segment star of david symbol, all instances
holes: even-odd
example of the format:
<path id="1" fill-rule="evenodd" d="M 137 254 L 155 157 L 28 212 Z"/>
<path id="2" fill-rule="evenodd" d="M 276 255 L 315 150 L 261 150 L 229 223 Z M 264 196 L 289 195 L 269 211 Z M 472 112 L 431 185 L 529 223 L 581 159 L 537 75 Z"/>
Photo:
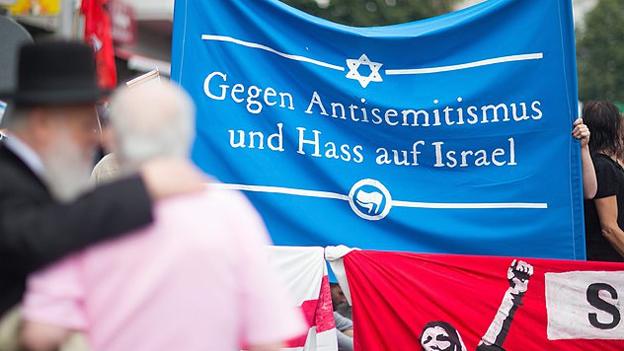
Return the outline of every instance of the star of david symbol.
<path id="1" fill-rule="evenodd" d="M 363 88 L 366 88 L 370 82 L 382 82 L 383 80 L 379 72 L 379 71 L 383 64 L 377 62 L 373 62 L 368 58 L 366 54 L 362 54 L 359 59 L 347 59 L 346 61 L 349 71 L 345 77 L 349 79 L 357 80 Z M 363 76 L 359 73 L 359 69 L 361 65 L 367 65 L 370 69 L 371 73 L 367 76 Z"/>

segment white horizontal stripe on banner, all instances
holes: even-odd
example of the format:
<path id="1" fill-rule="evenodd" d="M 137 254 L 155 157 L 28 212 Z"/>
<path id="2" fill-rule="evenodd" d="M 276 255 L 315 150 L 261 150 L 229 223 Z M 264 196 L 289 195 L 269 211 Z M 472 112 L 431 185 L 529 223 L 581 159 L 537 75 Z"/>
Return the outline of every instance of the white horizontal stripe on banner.
<path id="1" fill-rule="evenodd" d="M 412 75 L 436 73 L 466 69 L 490 65 L 512 62 L 543 59 L 543 53 L 533 53 L 529 54 L 525 54 L 506 56 L 481 60 L 467 63 L 445 66 L 424 68 L 404 69 L 389 69 L 385 70 L 385 75 Z"/>
<path id="2" fill-rule="evenodd" d="M 548 203 L 527 203 L 523 202 L 505 203 L 443 203 L 419 202 L 392 200 L 392 207 L 422 208 L 439 209 L 548 209 Z M 342 200 L 349 201 L 349 196 L 333 192 L 320 191 L 281 187 L 237 184 L 213 183 L 208 183 L 209 187 L 228 190 L 234 190 L 256 192 L 260 192 L 301 196 Z"/>
<path id="3" fill-rule="evenodd" d="M 280 56 L 289 59 L 297 61 L 311 63 L 319 66 L 336 70 L 341 71 L 345 71 L 345 68 L 341 66 L 335 65 L 318 60 L 298 55 L 295 55 L 282 52 L 262 44 L 246 41 L 227 36 L 213 35 L 204 34 L 201 36 L 202 40 L 211 41 L 217 41 L 233 43 L 239 45 L 247 47 L 252 48 L 263 50 Z"/>
<path id="4" fill-rule="evenodd" d="M 244 185 L 240 184 L 209 183 L 209 186 L 224 189 L 257 192 L 261 192 L 292 195 L 311 197 L 334 199 L 349 201 L 349 196 L 332 192 L 309 190 L 290 188 L 270 186 Z"/>
<path id="5" fill-rule="evenodd" d="M 502 208 L 511 209 L 545 209 L 549 206 L 545 203 L 433 203 L 419 202 L 401 201 L 393 200 L 392 205 L 398 207 L 423 208 L 455 209 L 504 209 Z"/>
<path id="6" fill-rule="evenodd" d="M 465 63 L 453 65 L 434 67 L 403 69 L 388 69 L 384 71 L 386 75 L 411 75 L 428 74 L 452 71 L 511 62 L 543 59 L 543 53 L 532 53 L 528 54 L 524 54 L 504 56 Z M 246 47 L 263 50 L 291 60 L 309 63 L 319 66 L 339 71 L 345 71 L 345 67 L 329 63 L 319 60 L 299 55 L 289 54 L 259 43 L 252 42 L 239 39 L 228 36 L 203 34 L 200 39 L 207 41 L 215 41 L 232 43 Z"/>

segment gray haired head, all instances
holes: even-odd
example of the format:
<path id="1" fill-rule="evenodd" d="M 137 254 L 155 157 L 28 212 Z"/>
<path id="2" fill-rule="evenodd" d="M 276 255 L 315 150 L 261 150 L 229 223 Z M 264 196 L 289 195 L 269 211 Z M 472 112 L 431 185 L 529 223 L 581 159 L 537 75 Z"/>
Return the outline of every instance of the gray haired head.
<path id="1" fill-rule="evenodd" d="M 114 134 L 113 139 L 115 150 L 120 166 L 124 170 L 133 170 L 148 160 L 161 157 L 188 158 L 194 137 L 195 110 L 193 102 L 187 93 L 181 88 L 173 83 L 164 80 L 157 84 L 147 84 L 122 88 L 113 95 L 110 105 L 110 126 Z"/>

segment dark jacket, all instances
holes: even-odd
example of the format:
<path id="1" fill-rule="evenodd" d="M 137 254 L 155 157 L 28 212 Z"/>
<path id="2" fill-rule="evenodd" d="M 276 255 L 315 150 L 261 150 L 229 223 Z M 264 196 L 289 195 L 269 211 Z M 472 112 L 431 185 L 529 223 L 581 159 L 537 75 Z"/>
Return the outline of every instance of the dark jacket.
<path id="1" fill-rule="evenodd" d="M 54 200 L 44 184 L 18 157 L 0 141 L 0 317 L 9 309 L 20 302 L 25 289 L 26 278 L 31 273 L 67 254 L 103 240 L 115 237 L 121 234 L 148 224 L 152 221 L 151 201 L 142 181 L 139 177 L 125 179 L 98 188 L 67 204 L 60 204 Z"/>

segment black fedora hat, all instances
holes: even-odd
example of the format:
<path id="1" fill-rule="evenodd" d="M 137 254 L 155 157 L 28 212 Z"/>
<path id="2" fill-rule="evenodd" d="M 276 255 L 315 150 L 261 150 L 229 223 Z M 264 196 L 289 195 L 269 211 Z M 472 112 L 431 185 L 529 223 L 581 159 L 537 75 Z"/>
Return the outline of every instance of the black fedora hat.
<path id="1" fill-rule="evenodd" d="M 96 102 L 107 93 L 98 87 L 96 75 L 96 66 L 93 50 L 85 44 L 79 42 L 61 41 L 31 44 L 27 44 L 21 47 L 19 55 L 17 80 L 16 89 L 11 92 L 0 93 L 0 98 L 7 99 L 19 106 L 48 105 L 59 105 Z"/>

